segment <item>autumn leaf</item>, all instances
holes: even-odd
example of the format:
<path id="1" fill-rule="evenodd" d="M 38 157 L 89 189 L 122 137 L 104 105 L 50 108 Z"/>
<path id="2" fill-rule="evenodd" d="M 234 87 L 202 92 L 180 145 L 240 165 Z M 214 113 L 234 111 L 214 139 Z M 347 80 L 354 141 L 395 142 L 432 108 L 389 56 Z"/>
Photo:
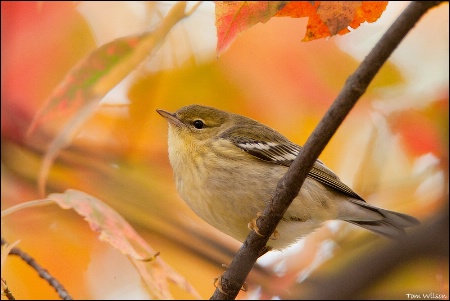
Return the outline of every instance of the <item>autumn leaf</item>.
<path id="1" fill-rule="evenodd" d="M 180 0 L 170 11 L 160 24 L 154 31 L 135 36 L 119 38 L 96 49 L 78 63 L 69 73 L 48 99 L 46 103 L 35 116 L 28 130 L 28 136 L 32 133 L 38 124 L 55 115 L 60 115 L 69 110 L 72 117 L 68 117 L 65 125 L 53 140 L 50 145 L 43 161 L 38 181 L 39 190 L 43 195 L 47 174 L 53 161 L 61 149 L 67 146 L 87 119 L 94 113 L 100 100 L 142 62 L 158 49 L 171 29 L 181 20 L 188 15 L 185 12 L 186 2 Z"/>
<path id="2" fill-rule="evenodd" d="M 260 22 L 263 23 L 267 22 L 276 12 L 286 5 L 287 2 L 283 1 L 216 1 L 215 6 L 216 24 L 218 41 L 217 44 L 217 52 L 218 56 L 222 52 L 227 49 L 229 45 L 233 42 L 239 33 L 251 27 Z"/>
<path id="3" fill-rule="evenodd" d="M 169 281 L 196 297 L 201 297 L 185 278 L 180 275 L 159 257 L 159 253 L 154 251 L 146 242 L 123 217 L 105 203 L 93 196 L 78 190 L 69 189 L 62 193 L 51 193 L 46 199 L 37 200 L 21 203 L 2 211 L 2 218 L 16 211 L 22 209 L 57 203 L 62 209 L 73 209 L 84 218 L 94 232 L 99 233 L 99 239 L 108 243 L 130 259 L 138 271 L 153 297 L 160 299 L 173 299 L 169 289 Z"/>
<path id="4" fill-rule="evenodd" d="M 349 32 L 348 26 L 355 29 L 363 22 L 373 22 L 377 20 L 385 9 L 387 5 L 387 1 L 302 1 L 280 2 L 257 1 L 253 2 L 241 1 L 216 1 L 216 22 L 218 42 L 217 43 L 217 51 L 218 55 L 226 49 L 232 43 L 239 33 L 255 25 L 260 22 L 264 23 L 273 17 L 291 17 L 296 18 L 309 17 L 307 31 L 303 41 L 311 41 L 316 39 L 329 37 L 337 34 L 342 35 Z"/>
<path id="5" fill-rule="evenodd" d="M 50 118 L 52 113 L 57 114 L 62 114 L 68 110 L 75 111 L 88 102 L 104 95 L 108 90 L 103 91 L 99 88 L 107 82 L 110 83 L 108 88 L 112 88 L 118 82 L 109 78 L 112 72 L 116 68 L 122 63 L 126 62 L 129 57 L 133 52 L 140 41 L 150 34 L 141 35 L 143 36 L 119 38 L 96 49 L 83 59 L 69 72 L 61 83 L 52 93 L 44 105 L 35 116 L 29 129 L 29 133 L 33 132 L 36 126 L 41 122 Z"/>
<path id="6" fill-rule="evenodd" d="M 306 34 L 303 41 L 310 41 L 316 39 L 332 36 L 337 34 L 342 35 L 350 32 L 348 27 L 355 29 L 359 27 L 362 22 L 375 22 L 381 15 L 387 5 L 387 1 L 329 1 L 301 2 L 292 1 L 288 3 L 284 8 L 276 13 L 275 17 L 282 17 L 287 16 L 296 18 L 309 17 Z"/>
<path id="7" fill-rule="evenodd" d="M 181 276 L 177 273 L 160 258 L 155 256 L 156 252 L 138 234 L 126 220 L 110 207 L 98 199 L 86 193 L 72 189 L 68 189 L 63 193 L 52 193 L 47 198 L 55 202 L 64 209 L 73 209 L 87 221 L 93 231 L 100 233 L 99 239 L 109 243 L 124 254 L 129 256 L 140 273 L 142 278 L 149 287 L 153 295 L 158 298 L 163 299 L 172 298 L 168 287 L 167 278 L 175 283 L 183 289 L 199 297 L 194 288 Z"/>

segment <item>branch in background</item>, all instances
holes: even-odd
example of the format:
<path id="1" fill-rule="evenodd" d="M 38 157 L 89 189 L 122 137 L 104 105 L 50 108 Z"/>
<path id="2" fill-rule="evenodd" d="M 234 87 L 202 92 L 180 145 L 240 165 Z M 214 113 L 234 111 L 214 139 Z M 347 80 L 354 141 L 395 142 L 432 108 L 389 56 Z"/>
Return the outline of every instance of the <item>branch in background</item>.
<path id="1" fill-rule="evenodd" d="M 297 195 L 312 166 L 326 145 L 350 111 L 364 92 L 381 67 L 407 34 L 430 8 L 439 5 L 442 1 L 421 1 L 411 3 L 392 25 L 353 74 L 349 77 L 342 90 L 319 124 L 311 135 L 283 178 L 278 183 L 274 196 L 265 209 L 257 222 L 258 230 L 265 236 L 260 236 L 253 231 L 249 235 L 234 258 L 228 269 L 221 277 L 220 289 L 216 289 L 211 299 L 215 300 L 222 299 L 235 299 L 254 264 L 264 249 L 269 238 L 275 229 L 291 202 Z"/>
<path id="2" fill-rule="evenodd" d="M 47 281 L 57 292 L 61 299 L 66 300 L 74 300 L 68 293 L 61 283 L 50 274 L 47 270 L 42 267 L 29 255 L 27 253 L 16 247 L 11 249 L 10 254 L 19 256 L 23 260 L 27 263 L 38 272 L 39 276 Z M 8 243 L 1 237 L 1 246 Z"/>

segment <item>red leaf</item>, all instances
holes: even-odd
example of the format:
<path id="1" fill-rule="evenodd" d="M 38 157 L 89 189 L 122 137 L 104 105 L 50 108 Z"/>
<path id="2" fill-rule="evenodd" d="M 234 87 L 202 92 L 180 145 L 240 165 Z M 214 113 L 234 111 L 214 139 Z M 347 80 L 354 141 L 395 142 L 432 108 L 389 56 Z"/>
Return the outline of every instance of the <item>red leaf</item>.
<path id="1" fill-rule="evenodd" d="M 247 29 L 260 22 L 263 23 L 267 22 L 274 14 L 286 4 L 286 2 L 278 1 L 257 1 L 253 2 L 241 1 L 216 1 L 215 5 L 216 23 L 218 40 L 217 47 L 217 51 L 218 55 L 228 47 L 234 40 L 239 33 Z"/>

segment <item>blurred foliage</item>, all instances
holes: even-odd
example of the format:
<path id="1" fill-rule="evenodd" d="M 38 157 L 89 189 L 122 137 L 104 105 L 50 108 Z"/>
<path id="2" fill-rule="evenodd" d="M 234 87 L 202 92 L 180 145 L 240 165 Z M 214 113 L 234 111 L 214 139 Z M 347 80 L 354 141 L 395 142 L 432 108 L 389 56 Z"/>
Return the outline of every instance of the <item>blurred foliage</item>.
<path id="1" fill-rule="evenodd" d="M 177 196 L 167 155 L 167 125 L 154 110 L 159 108 L 171 111 L 192 103 L 209 105 L 251 117 L 276 129 L 298 144 L 303 144 L 338 93 L 347 78 L 357 67 L 358 61 L 338 47 L 334 39 L 301 43 L 298 28 L 305 28 L 307 19 L 276 18 L 245 31 L 218 60 L 214 55 L 215 41 L 211 40 L 211 55 L 200 55 L 193 44 L 169 36 L 165 47 L 142 64 L 104 98 L 93 116 L 87 120 L 69 146 L 58 154 L 47 179 L 46 192 L 62 192 L 69 188 L 81 190 L 103 200 L 129 221 L 154 249 L 161 252 L 161 258 L 187 279 L 205 299 L 213 293 L 212 279 L 222 272 L 221 263 L 229 263 L 240 244 L 214 229 L 197 217 Z M 430 87 L 426 92 L 412 94 L 410 87 L 416 84 L 401 67 L 389 61 L 384 67 L 321 155 L 322 160 L 369 202 L 385 208 L 410 214 L 426 222 L 444 210 L 448 199 L 448 74 L 444 85 Z M 2 47 L 1 158 L 2 210 L 19 203 L 40 198 L 37 189 L 37 179 L 43 158 L 51 141 L 61 130 L 62 123 L 48 120 L 28 138 L 25 134 L 36 113 L 72 67 L 97 47 L 95 29 L 79 11 L 80 3 L 58 2 L 2 2 Z M 63 283 L 74 298 L 149 298 L 135 270 L 127 259 L 116 250 L 98 240 L 80 216 L 53 206 L 22 210 L 2 219 L 2 236 L 10 243 L 20 239 L 19 245 Z M 339 222 L 331 222 L 284 252 L 271 252 L 260 259 L 248 279 L 249 291 L 240 293 L 239 298 L 294 298 L 314 289 L 314 280 L 339 272 L 358 258 L 390 243 L 361 229 Z M 365 298 L 405 298 L 407 293 L 425 293 L 448 294 L 448 258 L 426 254 L 396 268 L 359 295 Z M 10 257 L 2 267 L 2 274 L 17 299 L 57 299 L 55 292 L 18 258 Z M 448 22 L 448 3 L 434 9 L 441 13 L 418 24 L 437 30 L 436 22 Z M 414 29 L 408 38 L 417 39 L 417 47 L 431 48 L 448 47 L 448 35 L 429 45 L 421 42 L 421 36 L 414 36 Z M 192 30 L 184 23 L 176 28 L 186 35 L 193 32 L 202 35 L 205 24 Z M 175 299 L 193 298 L 187 293 L 174 285 L 171 289 Z M 141 17 L 122 8 L 118 13 L 127 17 L 131 24 Z M 214 13 L 202 9 L 206 2 L 185 21 Z M 175 49 L 185 51 L 184 59 L 175 57 Z M 158 6 L 148 5 L 148 9 L 159 17 Z M 423 57 L 414 57 L 415 61 L 423 61 L 424 69 L 428 63 Z M 166 60 L 174 62 L 172 67 L 161 67 Z M 409 51 L 400 45 L 398 51 L 408 55 Z M 442 58 L 442 65 L 448 65 L 448 54 Z M 115 11 L 109 2 L 103 10 Z"/>

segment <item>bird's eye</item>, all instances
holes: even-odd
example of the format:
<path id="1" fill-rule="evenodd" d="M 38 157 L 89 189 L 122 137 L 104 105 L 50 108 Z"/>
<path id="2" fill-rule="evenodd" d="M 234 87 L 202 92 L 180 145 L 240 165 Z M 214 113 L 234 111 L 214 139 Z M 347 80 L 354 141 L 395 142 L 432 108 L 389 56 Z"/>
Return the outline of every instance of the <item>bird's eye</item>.
<path id="1" fill-rule="evenodd" d="M 204 126 L 204 122 L 200 120 L 195 120 L 193 123 L 194 127 L 197 129 L 202 129 Z"/>

